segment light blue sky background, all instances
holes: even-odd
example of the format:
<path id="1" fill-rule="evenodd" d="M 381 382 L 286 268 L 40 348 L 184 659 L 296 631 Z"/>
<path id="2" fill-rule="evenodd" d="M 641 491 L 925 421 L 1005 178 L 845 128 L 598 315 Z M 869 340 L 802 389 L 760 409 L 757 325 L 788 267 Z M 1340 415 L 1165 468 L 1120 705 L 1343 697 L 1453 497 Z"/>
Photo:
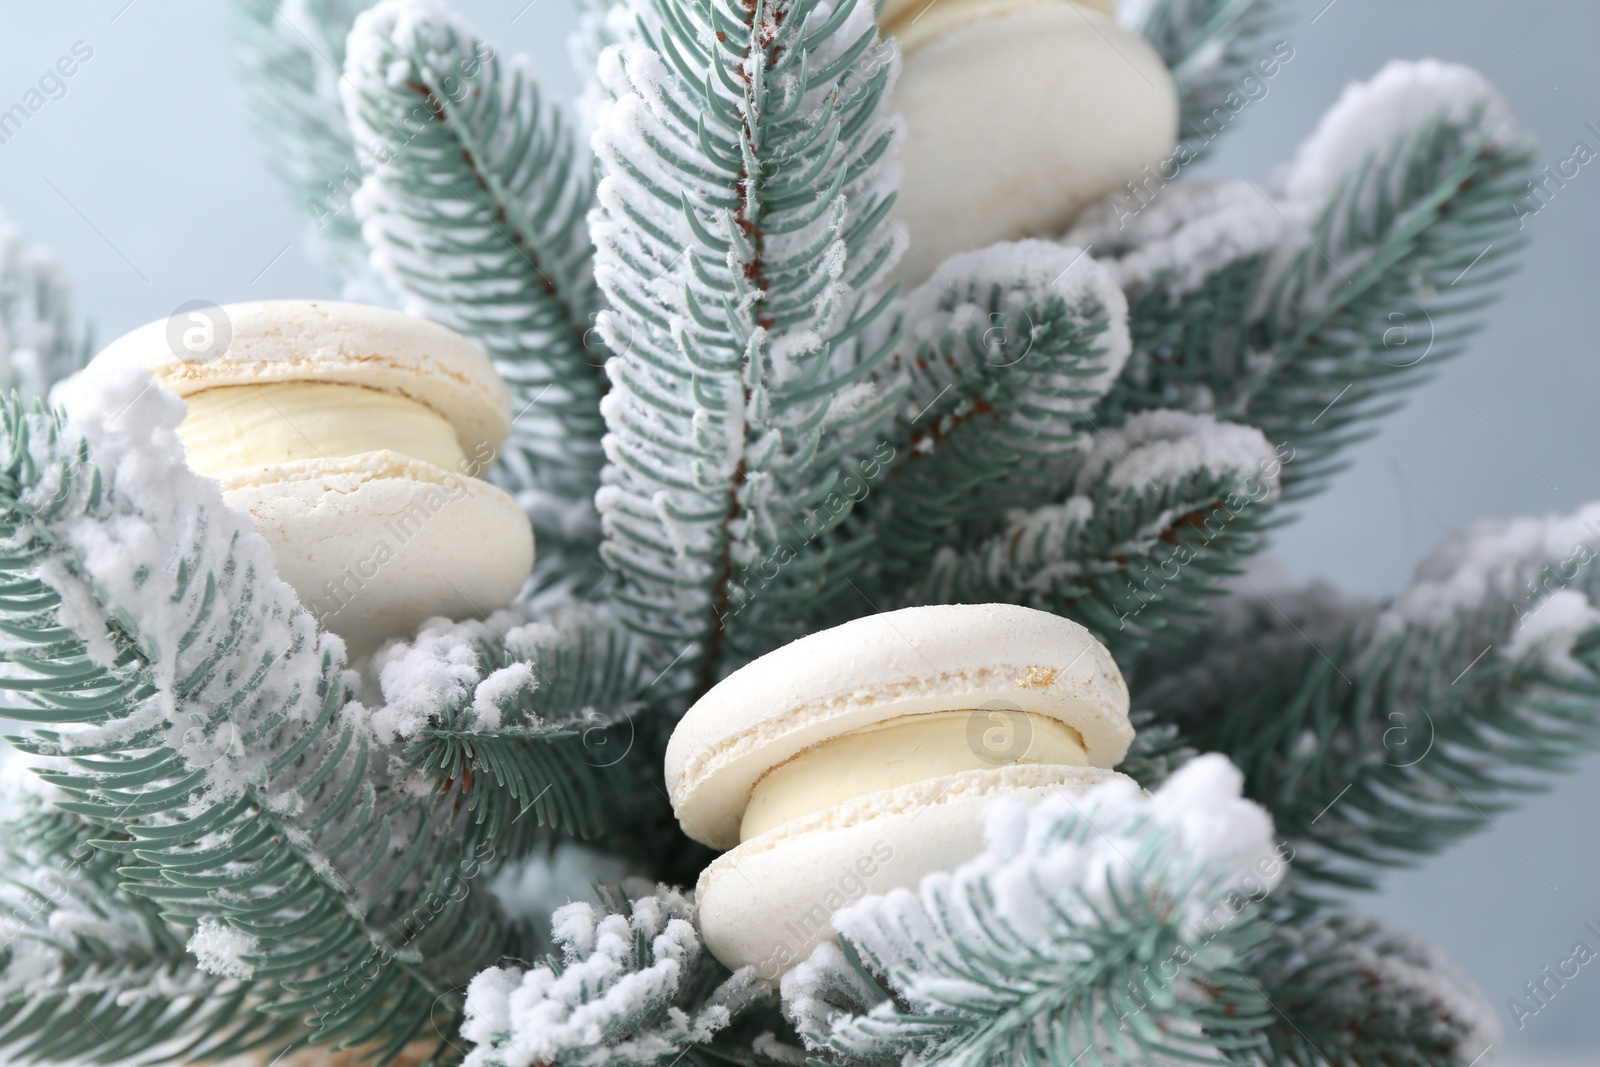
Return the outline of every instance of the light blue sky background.
<path id="1" fill-rule="evenodd" d="M 222 3 L 207 0 L 93 0 L 0 7 L 0 111 L 17 101 L 78 40 L 94 49 L 61 98 L 50 103 L 0 150 L 0 205 L 32 238 L 58 250 L 103 341 L 190 301 L 334 295 L 328 280 L 299 248 L 299 225 L 261 161 L 230 74 Z M 1296 578 L 1326 577 L 1358 593 L 1397 591 L 1422 552 L 1481 516 L 1567 510 L 1600 496 L 1600 470 L 1593 438 L 1600 388 L 1594 338 L 1600 310 L 1600 164 L 1597 160 L 1528 225 L 1535 241 L 1485 333 L 1377 437 L 1352 451 L 1353 467 L 1277 539 L 1276 555 Z M 1205 173 L 1261 178 L 1289 155 L 1348 80 L 1369 76 L 1389 58 L 1433 56 L 1468 63 L 1487 73 L 1541 138 L 1546 162 L 1566 157 L 1579 139 L 1600 150 L 1600 78 L 1600 5 L 1591 0 L 1299 0 L 1282 32 L 1297 52 L 1262 100 L 1249 108 Z M 1444 946 L 1488 992 L 1510 1027 L 1508 1062 L 1600 1063 L 1600 963 L 1592 964 L 1519 1033 L 1505 1012 L 1505 1000 L 1570 951 L 1586 920 L 1600 920 L 1600 757 L 1558 787 L 1417 872 L 1395 873 L 1381 896 L 1360 903 Z M 458 5 L 501 50 L 530 52 L 552 90 L 569 95 L 576 89 L 564 43 L 573 18 L 566 0 L 459 0 Z"/>

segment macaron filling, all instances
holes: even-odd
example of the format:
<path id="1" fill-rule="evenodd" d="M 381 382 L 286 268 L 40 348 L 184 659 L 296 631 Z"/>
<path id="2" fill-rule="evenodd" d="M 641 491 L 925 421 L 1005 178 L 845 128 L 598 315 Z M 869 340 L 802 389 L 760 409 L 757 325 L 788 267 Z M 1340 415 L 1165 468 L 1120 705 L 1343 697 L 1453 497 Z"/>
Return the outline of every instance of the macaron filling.
<path id="1" fill-rule="evenodd" d="M 392 392 L 348 384 L 320 382 L 281 382 L 211 387 L 187 396 L 188 413 L 177 431 L 192 471 L 211 477 L 296 461 L 347 457 L 388 450 L 451 471 L 460 470 L 465 456 L 451 422 L 424 404 Z"/>
<path id="2" fill-rule="evenodd" d="M 835 737 L 808 748 L 766 773 L 753 788 L 740 825 L 741 842 L 810 813 L 872 793 L 964 771 L 987 770 L 1014 764 L 1090 766 L 1080 732 L 1052 717 L 1024 711 L 958 710 L 896 718 Z"/>

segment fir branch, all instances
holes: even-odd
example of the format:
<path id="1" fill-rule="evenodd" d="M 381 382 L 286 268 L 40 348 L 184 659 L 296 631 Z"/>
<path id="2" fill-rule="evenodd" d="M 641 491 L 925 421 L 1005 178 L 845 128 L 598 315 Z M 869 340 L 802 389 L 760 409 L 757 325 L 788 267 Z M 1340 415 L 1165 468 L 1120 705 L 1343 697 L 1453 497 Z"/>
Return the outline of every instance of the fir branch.
<path id="1" fill-rule="evenodd" d="M 600 353 L 591 354 L 589 325 L 596 303 L 584 217 L 592 202 L 590 162 L 577 146 L 563 107 L 542 95 L 524 58 L 502 62 L 491 47 L 440 4 L 418 0 L 386 0 L 359 18 L 351 34 L 343 105 L 352 131 L 381 150 L 354 203 L 377 270 L 413 312 L 446 323 L 482 344 L 511 389 L 514 417 L 511 447 L 501 459 L 502 475 L 528 506 L 541 538 L 592 542 L 597 532 L 590 505 L 601 467 Z"/>
<path id="2" fill-rule="evenodd" d="M 771 996 L 749 967 L 732 975 L 705 951 L 693 924 L 693 903 L 677 891 L 664 887 L 635 889 L 629 901 L 611 900 L 604 907 L 572 903 L 555 912 L 551 927 L 562 953 L 526 970 L 501 966 L 481 973 L 470 984 L 462 1036 L 478 1046 L 466 1059 L 468 1067 L 580 1067 L 688 1064 L 697 1066 L 727 1061 L 706 1051 L 733 1020 Z M 750 1056 L 738 1056 L 732 1062 L 755 1063 Z"/>
<path id="3" fill-rule="evenodd" d="M 1115 769 L 1137 781 L 1142 788 L 1153 791 L 1161 786 L 1176 770 L 1199 754 L 1172 723 L 1160 721 L 1156 714 L 1146 709 L 1135 709 L 1130 712 L 1130 722 L 1136 733 L 1125 757 Z"/>
<path id="4" fill-rule="evenodd" d="M 108 1063 L 158 1063 L 227 1057 L 257 1047 L 282 1048 L 298 1036 L 296 1021 L 261 1015 L 251 983 L 203 973 L 186 951 L 184 932 L 166 923 L 153 903 L 121 888 L 118 869 L 127 859 L 90 846 L 105 831 L 77 817 L 49 809 L 36 788 L 31 795 L 15 790 L 7 797 L 0 827 L 0 905 L 6 917 L 0 924 L 0 1047 L 15 1059 Z"/>
<path id="5" fill-rule="evenodd" d="M 1368 887 L 1376 871 L 1412 863 L 1483 827 L 1516 796 L 1541 787 L 1530 773 L 1560 770 L 1600 743 L 1600 585 L 1594 574 L 1600 507 L 1591 506 L 1576 516 L 1483 527 L 1463 544 L 1446 546 L 1420 573 L 1419 581 L 1387 609 L 1340 602 L 1324 590 L 1239 597 L 1189 646 L 1133 666 L 1137 700 L 1179 726 L 1197 746 L 1226 753 L 1246 771 L 1249 794 L 1272 810 L 1278 827 L 1298 850 L 1297 873 L 1320 882 Z"/>
<path id="6" fill-rule="evenodd" d="M 679 665 L 669 688 L 705 687 L 727 670 L 801 632 L 805 618 L 794 610 L 822 561 L 860 549 L 833 536 L 851 507 L 848 503 L 796 551 L 788 543 L 801 518 L 849 478 L 891 411 L 893 398 L 868 381 L 886 349 L 865 350 L 860 336 L 883 306 L 868 295 L 898 248 L 883 219 L 891 202 L 881 166 L 898 133 L 883 104 L 894 52 L 877 38 L 873 10 L 866 0 L 823 6 L 816 0 L 635 0 L 636 36 L 602 54 L 601 79 L 610 98 L 601 106 L 595 142 L 603 173 L 594 221 L 597 278 L 610 303 L 598 326 L 616 356 L 608 365 L 613 387 L 602 406 L 607 423 L 605 483 L 597 499 L 605 528 L 602 556 L 618 577 L 611 596 L 626 623 L 659 644 L 659 663 Z M 778 580 L 758 586 L 754 579 L 770 564 Z"/>
<path id="7" fill-rule="evenodd" d="M 368 250 L 350 201 L 373 162 L 373 147 L 355 142 L 339 106 L 339 83 L 343 75 L 346 38 L 357 16 L 372 0 L 236 0 L 234 7 L 234 57 L 250 120 L 265 145 L 265 160 L 310 228 L 306 231 L 314 254 L 334 272 L 346 298 L 366 303 L 393 304 L 394 296 L 368 263 Z"/>
<path id="8" fill-rule="evenodd" d="M 896 306 L 894 328 L 903 332 L 885 373 L 907 378 L 906 402 L 891 439 L 897 462 L 864 503 L 861 516 L 876 527 L 881 580 L 892 594 L 926 568 L 939 547 L 964 545 L 994 532 L 1008 510 L 1055 501 L 1088 443 L 1083 433 L 1094 404 L 1115 379 L 1128 353 L 1124 298 L 1114 282 L 1084 251 L 1041 241 L 1025 241 L 958 255 L 941 264 L 936 275 Z"/>
<path id="9" fill-rule="evenodd" d="M 1266 282 L 1269 261 L 1280 247 L 1298 248 L 1290 222 L 1281 212 L 1280 205 L 1250 183 L 1190 181 L 1169 186 L 1127 226 L 1115 201 L 1086 213 L 1072 232 L 1075 239 L 1089 240 L 1128 293 L 1132 353 L 1119 381 L 1101 406 L 1099 416 L 1114 423 L 1138 411 L 1161 408 L 1206 412 L 1227 411 L 1261 374 L 1267 354 L 1252 351 L 1246 329 Z"/>
<path id="10" fill-rule="evenodd" d="M 1258 808 L 1239 798 L 1240 775 L 1220 757 L 1206 755 L 1185 765 L 1149 800 L 1127 779 L 1111 780 L 1078 797 L 1049 796 L 1036 807 L 997 803 L 989 818 L 987 852 L 952 872 L 926 876 L 918 890 L 865 898 L 832 916 L 840 944 L 826 943 L 782 981 L 784 1004 L 810 1045 L 856 1063 L 987 1067 L 990 1063 L 1127 1063 L 1163 1056 L 1212 1063 L 1257 1046 L 1271 1011 L 1243 968 L 1267 931 L 1257 915 L 1241 912 L 1246 886 L 1257 900 L 1279 879 L 1284 866 L 1272 847 L 1270 822 Z M 1227 842 L 1207 830 L 1209 824 L 1230 826 Z"/>
<path id="11" fill-rule="evenodd" d="M 1233 107 L 1236 101 L 1247 101 L 1251 79 L 1260 84 L 1267 63 L 1272 59 L 1265 55 L 1265 35 L 1286 17 L 1279 0 L 1140 0 L 1130 13 L 1131 28 L 1149 40 L 1160 54 L 1174 77 L 1180 99 L 1179 146 L 1173 156 L 1187 166 L 1203 158 L 1243 105 Z"/>
<path id="12" fill-rule="evenodd" d="M 46 248 L 28 245 L 15 225 L 0 212 L 0 392 L 18 391 L 27 398 L 46 397 L 52 384 L 80 370 L 92 350 L 90 331 L 76 327 L 69 284 L 55 256 Z"/>
<path id="13" fill-rule="evenodd" d="M 1351 87 L 1300 151 L 1277 189 L 1266 192 L 1247 182 L 1167 187 L 1127 228 L 1113 203 L 1086 217 L 1068 238 L 1107 249 L 1129 297 L 1135 349 L 1122 381 L 1101 410 L 1111 422 L 1149 407 L 1178 405 L 1261 427 L 1271 441 L 1289 446 L 1297 458 L 1284 477 L 1289 499 L 1313 492 L 1334 472 L 1337 453 L 1364 434 L 1365 424 L 1394 408 L 1396 391 L 1420 383 L 1438 362 L 1461 351 L 1486 287 L 1504 276 L 1502 260 L 1516 250 L 1514 201 L 1531 160 L 1531 144 L 1491 85 L 1469 69 L 1426 61 L 1392 64 L 1370 82 Z"/>
<path id="14" fill-rule="evenodd" d="M 1413 937 L 1388 930 L 1376 920 L 1336 914 L 1305 927 L 1281 925 L 1258 951 L 1250 969 L 1256 982 L 1270 992 L 1277 1014 L 1266 1032 L 1266 1047 L 1256 1053 L 1263 1067 L 1349 1067 L 1377 1063 L 1390 1067 L 1471 1067 L 1502 1040 L 1496 1010 L 1442 952 Z"/>
<path id="15" fill-rule="evenodd" d="M 159 904 L 168 919 L 209 934 L 236 975 L 257 982 L 263 1011 L 293 1017 L 321 1042 L 379 1046 L 372 1056 L 384 1061 L 431 1024 L 448 1026 L 460 1006 L 452 987 L 508 941 L 493 902 L 467 888 L 476 864 L 448 824 L 430 825 L 428 807 L 391 787 L 360 705 L 347 702 L 340 646 L 323 635 L 272 570 L 269 550 L 222 501 L 214 484 L 187 471 L 174 431 L 183 405 L 133 374 L 98 385 L 81 381 L 66 402 L 74 423 L 8 402 L 0 410 L 0 564 L 7 576 L 0 597 L 8 641 L 0 685 L 27 700 L 11 717 L 41 725 L 24 747 L 37 754 L 71 756 L 72 766 L 42 776 L 75 799 L 56 804 L 113 832 L 103 846 L 140 862 L 123 870 L 132 890 Z"/>
<path id="16" fill-rule="evenodd" d="M 1220 581 L 1258 548 L 1276 496 L 1280 462 L 1257 431 L 1169 410 L 1136 415 L 1120 430 L 1105 430 L 1082 462 L 1066 502 L 1015 515 L 1001 531 L 967 551 L 942 550 L 923 584 L 911 593 L 917 603 L 961 603 L 1000 601 L 1025 604 L 1075 619 L 1117 651 L 1135 648 L 1205 618 L 1206 600 Z"/>
<path id="17" fill-rule="evenodd" d="M 432 702 L 425 724 L 411 730 L 405 752 L 408 765 L 428 777 L 440 798 L 467 806 L 476 834 L 497 857 L 522 857 L 547 840 L 543 827 L 584 839 L 621 831 L 632 809 L 626 801 L 639 790 L 626 787 L 644 760 L 633 755 L 635 700 L 645 684 L 633 642 L 610 622 L 590 612 L 510 629 L 498 644 L 500 665 L 482 657 L 474 669 L 458 662 L 451 693 Z M 415 644 L 389 650 L 380 673 L 386 691 L 414 688 L 426 669 L 407 665 L 406 657 L 437 634 L 447 655 L 461 649 L 460 625 L 423 633 Z"/>

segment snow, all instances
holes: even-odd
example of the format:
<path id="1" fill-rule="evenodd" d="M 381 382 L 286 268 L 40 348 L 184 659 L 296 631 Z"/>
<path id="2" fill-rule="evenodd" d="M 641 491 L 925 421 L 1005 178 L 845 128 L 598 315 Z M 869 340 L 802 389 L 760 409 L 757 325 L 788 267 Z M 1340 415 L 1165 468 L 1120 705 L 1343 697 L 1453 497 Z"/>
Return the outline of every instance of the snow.
<path id="1" fill-rule="evenodd" d="M 1223 268 L 1274 251 L 1298 238 L 1287 212 L 1248 181 L 1218 183 L 1182 183 L 1169 188 L 1140 213 L 1126 232 L 1112 231 L 1103 218 L 1104 208 L 1076 225 L 1067 239 L 1084 242 L 1098 237 L 1106 245 L 1132 241 L 1134 250 L 1106 265 L 1119 284 L 1130 290 L 1159 281 L 1171 302 L 1194 290 Z"/>
<path id="2" fill-rule="evenodd" d="M 1280 462 L 1263 434 L 1255 428 L 1217 421 L 1213 416 L 1168 409 L 1155 409 L 1134 415 L 1120 428 L 1099 431 L 1078 475 L 1076 492 L 1090 494 L 1097 483 L 1104 481 L 1110 488 L 1143 490 L 1176 482 L 1195 471 L 1204 469 L 1219 477 L 1256 477 L 1253 500 L 1260 501 L 1276 497 Z"/>
<path id="3" fill-rule="evenodd" d="M 1392 61 L 1370 80 L 1349 84 L 1334 107 L 1328 111 L 1275 185 L 1287 200 L 1319 205 L 1327 202 L 1348 177 L 1376 154 L 1387 151 L 1436 121 L 1479 128 L 1491 146 L 1507 151 L 1531 146 L 1531 141 L 1502 95 L 1478 72 L 1466 66 L 1426 59 L 1419 61 Z"/>
<path id="4" fill-rule="evenodd" d="M 1176 929 L 1191 952 L 1165 980 L 1179 998 L 1205 995 L 1187 987 L 1184 967 L 1218 964 L 1228 950 L 1216 939 L 1245 909 L 1265 900 L 1287 872 L 1268 813 L 1242 796 L 1243 774 L 1219 754 L 1206 754 L 1183 764 L 1152 797 L 1121 776 L 1075 795 L 1058 790 L 1031 807 L 1011 799 L 996 799 L 985 810 L 985 851 L 952 871 L 926 875 L 918 887 L 865 897 L 833 914 L 832 925 L 888 983 L 912 1015 L 948 1013 L 955 1004 L 966 1014 L 1009 1006 L 1016 975 L 1001 961 L 1021 955 L 1052 975 L 1091 959 L 1093 940 L 1073 936 L 1074 929 L 1098 929 L 1132 897 L 1141 898 Z M 826 943 L 781 981 L 785 1008 L 814 1049 L 842 1032 L 847 1044 L 880 1036 L 885 1019 L 841 1016 L 836 993 L 854 981 L 836 945 Z M 1008 975 L 999 989 L 988 988 L 983 957 Z M 963 974 L 953 974 L 939 962 L 956 954 L 966 958 Z"/>
<path id="5" fill-rule="evenodd" d="M 1287 869 L 1273 840 L 1273 824 L 1265 809 L 1243 798 L 1243 774 L 1223 756 L 1213 753 L 1197 757 L 1180 767 L 1154 795 L 1144 795 L 1134 782 L 1118 777 L 1077 798 L 1058 791 L 1031 808 L 1016 801 L 998 801 L 987 809 L 985 823 L 986 854 L 948 875 L 929 876 L 921 892 L 924 902 L 946 897 L 938 891 L 983 880 L 994 888 L 1001 911 L 1045 937 L 1048 921 L 1039 907 L 1037 879 L 1056 887 L 1075 887 L 1087 900 L 1107 904 L 1118 890 L 1156 876 L 1178 899 L 1171 913 L 1189 939 L 1213 934 L 1217 910 L 1231 895 L 1246 890 L 1257 900 L 1279 884 Z M 851 938 L 871 928 L 873 906 L 864 899 L 836 918 L 836 928 Z M 1162 871 L 1162 860 L 1150 860 L 1158 840 L 1172 867 Z M 1202 889 L 1192 895 L 1185 892 L 1185 877 L 1195 877 Z M 1072 827 L 1092 826 L 1089 835 L 1072 834 Z M 1130 856 L 1148 857 L 1137 865 Z"/>
<path id="6" fill-rule="evenodd" d="M 942 335 L 975 331 L 998 346 L 992 362 L 998 369 L 1027 361 L 1033 327 L 1027 307 L 1039 308 L 1058 298 L 1081 320 L 1105 319 L 1107 327 L 1099 338 L 1099 370 L 1091 376 L 1042 375 L 1037 395 L 1046 397 L 1052 389 L 1103 395 L 1120 372 L 1132 348 L 1127 321 L 1127 301 L 1117 280 L 1083 248 L 1039 240 L 1022 240 L 957 254 L 944 261 L 932 277 L 910 292 L 896 310 L 907 328 L 897 352 L 900 361 L 908 365 L 924 342 L 936 342 Z M 912 402 L 920 407 L 933 401 L 951 376 L 942 363 L 931 363 L 924 374 L 913 375 Z M 1001 291 L 1000 308 L 991 311 L 990 296 L 995 287 Z M 963 345 L 956 345 L 956 355 L 970 363 Z"/>
<path id="7" fill-rule="evenodd" d="M 527 662 L 516 662 L 496 671 L 480 682 L 473 694 L 474 729 L 480 732 L 494 731 L 502 725 L 503 707 L 538 688 L 538 680 L 531 664 Z"/>
<path id="8" fill-rule="evenodd" d="M 1061 241 L 1098 251 L 1102 254 L 1125 246 L 1139 246 L 1171 236 L 1197 220 L 1209 215 L 1234 211 L 1254 201 L 1263 203 L 1263 198 L 1244 181 L 1194 179 L 1170 183 L 1129 218 L 1130 207 L 1113 198 L 1090 206 L 1080 213 Z"/>
<path id="9" fill-rule="evenodd" d="M 410 641 L 392 642 L 375 654 L 372 667 L 377 676 L 384 703 L 370 715 L 377 740 L 386 745 L 414 737 L 442 707 L 472 703 L 475 688 L 488 672 L 484 662 L 484 648 L 497 640 L 506 612 L 486 622 L 475 620 L 456 622 L 442 618 L 428 619 Z"/>
<path id="10" fill-rule="evenodd" d="M 165 723 L 166 743 L 195 768 L 206 768 L 210 790 L 229 797 L 262 780 L 272 752 L 232 744 L 258 717 L 285 711 L 291 720 L 319 712 L 318 701 L 297 698 L 315 691 L 323 679 L 323 656 L 331 656 L 335 671 L 343 666 L 342 642 L 316 632 L 314 621 L 276 574 L 270 550 L 244 515 L 224 506 L 216 483 L 187 469 L 175 430 L 186 409 L 182 401 L 154 385 L 141 370 L 77 376 L 57 387 L 53 398 L 67 408 L 64 439 L 52 443 L 42 431 L 29 437 L 41 474 L 24 499 L 37 510 L 63 493 L 63 460 L 74 475 L 71 485 L 81 494 L 87 481 L 76 477 L 75 439 L 85 440 L 105 486 L 98 507 L 86 513 L 80 504 L 50 510 L 45 525 L 59 548 L 40 572 L 70 607 L 61 616 L 108 663 L 104 619 L 114 616 L 135 639 L 149 662 L 156 695 L 128 714 L 101 725 L 69 731 L 68 745 L 127 738 L 144 728 Z M 179 704 L 176 679 L 191 677 L 216 651 L 231 626 L 238 634 Z M 192 582 L 180 597 L 177 574 L 181 563 L 202 577 L 208 569 L 217 577 L 212 604 L 204 604 L 205 581 Z M 236 698 L 241 682 L 255 674 L 265 658 L 275 664 L 244 702 Z M 200 640 L 181 644 L 203 612 L 207 622 Z"/>
<path id="11" fill-rule="evenodd" d="M 440 54 L 439 43 L 452 37 L 470 43 L 477 40 L 469 25 L 440 0 L 383 0 L 356 17 L 347 41 L 345 73 L 339 89 L 345 98 L 347 114 L 359 113 L 358 96 L 362 85 L 373 83 L 402 87 L 415 68 L 406 61 L 395 57 L 396 51 L 435 59 Z M 354 131 L 361 143 L 379 143 L 395 131 L 379 131 L 366 128 Z"/>
<path id="12" fill-rule="evenodd" d="M 1572 654 L 1576 640 L 1584 632 L 1600 625 L 1600 611 L 1583 595 L 1571 589 L 1561 589 L 1550 594 L 1522 621 L 1504 650 L 1504 656 L 1515 658 L 1535 653 L 1548 669 L 1557 675 L 1580 678 L 1589 675 L 1589 669 L 1577 661 Z"/>
<path id="13" fill-rule="evenodd" d="M 1301 254 L 1318 218 L 1375 156 L 1401 151 L 1406 142 L 1441 122 L 1484 138 L 1489 148 L 1509 152 L 1531 146 L 1530 136 L 1518 123 L 1505 100 L 1483 76 L 1467 67 L 1431 60 L 1391 63 L 1370 80 L 1350 85 L 1293 158 L 1263 187 L 1248 181 L 1173 181 L 1136 198 L 1116 195 L 1084 211 L 1062 239 L 1092 249 L 1128 293 L 1159 283 L 1171 302 L 1191 292 L 1224 267 L 1265 255 L 1269 261 L 1246 315 L 1253 322 L 1266 314 L 1275 285 Z M 1333 233 L 1318 249 L 1334 263 L 1321 285 L 1298 295 L 1299 302 L 1316 308 L 1368 266 L 1371 249 L 1359 241 L 1345 248 L 1345 234 Z M 1371 196 L 1402 194 L 1380 181 L 1366 189 Z M 1357 210 L 1381 210 L 1377 200 Z"/>
<path id="14" fill-rule="evenodd" d="M 1461 1029 L 1457 1052 L 1458 1064 L 1475 1064 L 1489 1049 L 1502 1043 L 1503 1033 L 1497 1011 L 1474 986 L 1468 976 L 1437 948 L 1407 934 L 1392 934 L 1386 947 L 1391 951 L 1380 954 L 1369 945 L 1353 939 L 1344 942 L 1341 954 L 1379 985 L 1391 1002 L 1420 1003 L 1430 1013 Z"/>
<path id="15" fill-rule="evenodd" d="M 526 697 L 543 685 L 539 671 L 540 650 L 562 646 L 579 628 L 602 625 L 599 615 L 589 607 L 559 608 L 548 621 L 528 622 L 522 609 L 516 606 L 492 613 L 487 620 L 430 619 L 408 640 L 391 641 L 374 656 L 369 668 L 376 677 L 381 702 L 368 714 L 376 739 L 387 747 L 410 739 L 449 710 L 471 709 L 471 715 L 455 721 L 459 727 L 478 732 L 536 726 L 539 718 L 521 709 Z M 517 723 L 509 722 L 507 712 L 517 711 Z M 501 666 L 508 654 L 515 661 Z"/>
<path id="16" fill-rule="evenodd" d="M 18 389 L 26 396 L 42 396 L 74 354 L 69 286 L 57 257 L 49 250 L 27 244 L 18 228 L 0 211 L 0 390 Z"/>
<path id="17" fill-rule="evenodd" d="M 239 931 L 214 918 L 204 917 L 186 945 L 201 970 L 217 976 L 245 980 L 253 976 L 255 964 L 247 958 L 259 952 L 259 944 L 256 938 Z"/>
<path id="18" fill-rule="evenodd" d="M 0 977 L 0 991 L 10 995 L 25 994 L 37 994 L 38 988 L 57 986 L 65 976 L 67 961 L 64 954 L 55 946 L 30 938 L 20 938 L 7 945 L 7 957 L 4 972 Z"/>
<path id="19" fill-rule="evenodd" d="M 1587 572 L 1600 548 L 1600 502 L 1588 504 L 1571 515 L 1479 520 L 1463 536 L 1445 541 L 1418 565 L 1414 581 L 1385 615 L 1385 629 L 1392 629 L 1407 622 L 1442 622 L 1463 610 L 1476 608 L 1492 596 L 1503 596 L 1521 605 L 1527 615 L 1546 592 L 1590 577 Z"/>
<path id="20" fill-rule="evenodd" d="M 462 1035 L 467 1040 L 487 1047 L 503 1040 L 512 1033 L 510 998 L 521 987 L 522 971 L 506 967 L 494 967 L 481 972 L 472 979 L 468 986 Z M 481 1062 L 492 1063 L 496 1061 L 480 1056 Z"/>
<path id="21" fill-rule="evenodd" d="M 550 927 L 561 952 L 561 967 L 538 966 L 522 971 L 508 967 L 491 968 L 475 976 L 468 987 L 462 1036 L 477 1046 L 464 1061 L 471 1067 L 530 1067 L 535 1063 L 556 1062 L 574 1065 L 650 1064 L 678 1052 L 684 1044 L 706 1040 L 730 1019 L 729 1000 L 750 995 L 749 968 L 727 981 L 693 1017 L 675 1003 L 704 952 L 692 921 L 693 902 L 676 890 L 664 886 L 631 901 L 626 916 L 586 903 L 571 903 L 555 911 Z"/>
<path id="22" fill-rule="evenodd" d="M 1009 551 L 984 553 L 982 565 L 993 587 L 1003 589 L 1017 571 L 1019 558 L 1026 563 L 1027 589 L 1047 591 L 1081 576 L 1086 562 L 1075 552 L 1076 538 L 1070 534 L 1092 521 L 1095 511 L 1093 501 L 1084 496 L 1073 496 L 1061 504 L 1040 507 L 1014 519 L 1001 536 Z M 936 556 L 933 567 L 935 575 L 959 566 L 960 555 L 952 547 L 944 546 Z"/>
<path id="23" fill-rule="evenodd" d="M 1488 1049 L 1503 1044 L 1503 1030 L 1498 1011 L 1475 986 L 1465 972 L 1437 948 L 1408 933 L 1394 931 L 1378 920 L 1361 916 L 1340 915 L 1305 927 L 1280 926 L 1275 934 L 1292 949 L 1290 967 L 1308 960 L 1322 960 L 1327 1011 L 1359 1017 L 1377 1006 L 1407 1020 L 1409 1029 L 1420 1031 L 1428 1040 L 1448 1035 L 1454 1042 L 1450 1064 L 1465 1067 L 1484 1062 Z M 1396 1048 L 1397 1057 L 1405 1057 L 1411 1050 Z"/>

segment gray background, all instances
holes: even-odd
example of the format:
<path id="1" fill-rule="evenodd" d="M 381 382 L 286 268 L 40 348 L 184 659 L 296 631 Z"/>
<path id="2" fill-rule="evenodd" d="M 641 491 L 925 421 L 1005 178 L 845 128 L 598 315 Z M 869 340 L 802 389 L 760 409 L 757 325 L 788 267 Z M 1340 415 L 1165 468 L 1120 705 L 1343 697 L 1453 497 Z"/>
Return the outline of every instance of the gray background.
<path id="1" fill-rule="evenodd" d="M 32 239 L 58 250 L 103 341 L 189 301 L 335 295 L 328 279 L 301 251 L 297 220 L 263 165 L 230 74 L 222 3 L 195 0 L 104 0 L 70 5 L 7 5 L 0 13 L 0 111 L 11 107 L 76 40 L 95 49 L 61 99 L 48 104 L 0 149 L 0 204 Z M 1352 452 L 1353 466 L 1276 541 L 1277 557 L 1297 580 L 1323 576 L 1354 592 L 1383 595 L 1401 588 L 1420 554 L 1480 516 L 1564 511 L 1600 496 L 1600 473 L 1588 435 L 1600 393 L 1600 363 L 1591 355 L 1600 295 L 1600 161 L 1594 162 L 1527 226 L 1535 241 L 1485 333 L 1377 437 Z M 1541 970 L 1570 954 L 1586 920 L 1600 921 L 1600 758 L 1591 758 L 1571 777 L 1422 870 L 1393 873 L 1380 897 L 1357 902 L 1442 945 L 1494 999 L 1510 1029 L 1503 1063 L 1600 1063 L 1600 961 L 1589 966 L 1519 1032 L 1504 1004 Z M 1600 6 L 1589 0 L 1312 0 L 1296 4 L 1282 32 L 1297 51 L 1264 98 L 1247 109 L 1204 172 L 1262 179 L 1307 134 L 1347 81 L 1372 75 L 1388 58 L 1433 56 L 1472 64 L 1493 79 L 1540 138 L 1545 162 L 1563 159 L 1580 138 L 1600 149 L 1585 121 L 1600 123 Z M 569 95 L 577 88 L 564 45 L 573 17 L 565 0 L 456 3 L 501 50 L 530 52 L 552 90 Z"/>

